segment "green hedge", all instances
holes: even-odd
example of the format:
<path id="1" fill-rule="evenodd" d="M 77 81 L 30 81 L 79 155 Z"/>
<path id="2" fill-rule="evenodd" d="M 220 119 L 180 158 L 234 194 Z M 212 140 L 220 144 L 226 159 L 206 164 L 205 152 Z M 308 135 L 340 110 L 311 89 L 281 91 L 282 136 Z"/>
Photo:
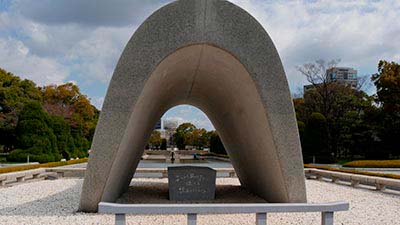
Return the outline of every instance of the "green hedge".
<path id="1" fill-rule="evenodd" d="M 229 156 L 225 154 L 218 154 L 211 152 L 207 153 L 201 153 L 198 155 L 203 156 L 212 156 L 224 158 L 229 158 Z"/>
<path id="2" fill-rule="evenodd" d="M 62 166 L 75 164 L 87 162 L 88 160 L 87 158 L 83 158 L 81 159 L 66 161 L 53 162 L 40 164 L 32 164 L 28 165 L 14 166 L 10 167 L 0 168 L 0 174 L 3 173 L 7 173 L 21 171 L 35 169 L 40 168 L 44 168 L 57 167 Z"/>
<path id="3" fill-rule="evenodd" d="M 355 160 L 357 161 L 352 161 L 344 164 L 343 166 L 346 167 L 352 167 L 371 168 L 400 168 L 400 160 Z"/>
<path id="4" fill-rule="evenodd" d="M 17 149 L 10 152 L 10 153 L 7 157 L 7 161 L 10 162 L 26 162 L 27 160 L 27 156 L 29 155 L 30 162 L 36 162 L 43 163 L 60 161 L 61 159 L 61 155 L 57 154 L 32 154 L 28 153 L 30 149 L 26 150 Z"/>

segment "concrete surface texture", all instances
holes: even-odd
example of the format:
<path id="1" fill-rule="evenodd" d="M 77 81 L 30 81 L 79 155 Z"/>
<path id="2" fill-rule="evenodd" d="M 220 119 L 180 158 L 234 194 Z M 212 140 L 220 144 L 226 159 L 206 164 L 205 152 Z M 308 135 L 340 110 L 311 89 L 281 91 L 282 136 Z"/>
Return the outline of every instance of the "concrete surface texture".
<path id="1" fill-rule="evenodd" d="M 171 107 L 181 104 L 190 104 L 204 111 L 218 130 L 242 185 L 249 190 L 270 202 L 306 202 L 306 194 L 300 142 L 287 81 L 279 56 L 268 34 L 254 18 L 242 9 L 227 1 L 213 0 L 180 0 L 164 6 L 148 18 L 136 31 L 128 43 L 118 62 L 108 89 L 92 145 L 92 153 L 90 157 L 81 195 L 80 210 L 91 212 L 97 211 L 97 206 L 100 201 L 113 202 L 127 189 L 144 150 L 147 141 L 158 119 Z"/>

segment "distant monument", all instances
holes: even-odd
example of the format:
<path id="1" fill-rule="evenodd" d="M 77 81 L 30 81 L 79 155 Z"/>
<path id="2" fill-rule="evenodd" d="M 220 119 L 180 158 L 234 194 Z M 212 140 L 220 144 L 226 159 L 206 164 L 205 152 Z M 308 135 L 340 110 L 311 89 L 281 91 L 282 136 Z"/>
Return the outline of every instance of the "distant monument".
<path id="1" fill-rule="evenodd" d="M 169 198 L 170 200 L 183 201 L 210 200 L 215 199 L 216 179 L 216 171 L 208 167 L 196 166 L 179 166 L 175 167 L 168 167 L 168 176 Z"/>
<path id="2" fill-rule="evenodd" d="M 298 131 L 294 111 L 286 78 L 281 61 L 273 43 L 265 30 L 252 16 L 237 6 L 227 1 L 213 0 L 183 0 L 170 3 L 153 13 L 136 31 L 126 46 L 116 67 L 108 89 L 94 137 L 82 191 L 80 205 L 81 211 L 96 212 L 100 201 L 113 202 L 128 188 L 154 126 L 159 119 L 169 108 L 181 104 L 191 104 L 206 113 L 219 133 L 240 181 L 245 188 L 270 202 L 306 202 L 306 193 L 302 158 Z"/>

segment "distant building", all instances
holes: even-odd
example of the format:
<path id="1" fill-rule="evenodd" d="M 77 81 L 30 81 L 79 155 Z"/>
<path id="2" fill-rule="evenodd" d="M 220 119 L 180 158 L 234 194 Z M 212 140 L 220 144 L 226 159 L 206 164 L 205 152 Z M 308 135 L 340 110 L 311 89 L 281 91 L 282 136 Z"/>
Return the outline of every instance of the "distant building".
<path id="1" fill-rule="evenodd" d="M 356 88 L 358 83 L 357 76 L 357 70 L 347 67 L 335 67 L 330 69 L 329 69 L 326 71 L 327 79 L 328 82 L 339 82 L 352 87 L 352 88 Z"/>
<path id="2" fill-rule="evenodd" d="M 163 129 L 166 130 L 175 130 L 178 126 L 178 122 L 175 120 L 164 120 L 163 123 Z"/>
<path id="3" fill-rule="evenodd" d="M 161 119 L 159 119 L 156 124 L 154 129 L 157 130 L 161 130 L 162 126 L 161 121 Z"/>
<path id="4" fill-rule="evenodd" d="M 329 83 L 334 82 L 338 82 L 349 86 L 353 88 L 356 88 L 358 84 L 357 72 L 358 71 L 354 69 L 349 67 L 334 67 L 327 70 L 326 71 L 326 81 Z M 315 86 L 320 84 L 311 84 L 309 85 L 304 85 L 303 87 L 304 93 L 309 90 L 314 88 Z"/>
<path id="5" fill-rule="evenodd" d="M 303 88 L 303 93 L 304 93 L 309 90 L 314 88 L 314 85 L 312 84 L 308 85 L 304 85 Z"/>
<path id="6" fill-rule="evenodd" d="M 175 120 L 163 120 L 163 129 L 161 132 L 161 137 L 166 139 L 167 141 L 167 147 L 173 147 L 173 136 L 175 133 L 178 126 L 178 122 Z"/>

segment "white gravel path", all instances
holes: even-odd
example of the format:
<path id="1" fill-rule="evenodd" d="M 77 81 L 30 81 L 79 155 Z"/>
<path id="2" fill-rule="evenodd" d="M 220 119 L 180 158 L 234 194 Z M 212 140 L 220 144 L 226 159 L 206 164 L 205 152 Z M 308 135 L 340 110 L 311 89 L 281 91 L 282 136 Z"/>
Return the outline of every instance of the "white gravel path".
<path id="1" fill-rule="evenodd" d="M 50 180 L 28 183 L 6 188 L 0 188 L 0 225 L 45 224 L 113 224 L 115 218 L 110 215 L 76 213 L 79 202 L 79 197 L 83 179 L 61 179 L 59 180 Z M 326 202 L 342 200 L 350 201 L 351 211 L 335 213 L 335 224 L 386 225 L 400 224 L 400 193 L 394 194 L 385 193 L 364 189 L 357 189 L 347 186 L 312 180 L 307 180 L 307 190 L 309 202 Z M 268 214 L 268 224 L 320 224 L 320 213 L 288 213 L 286 214 Z M 242 214 L 240 215 L 198 215 L 198 224 L 255 224 L 255 214 Z M 187 218 L 183 215 L 156 216 L 150 215 L 148 216 L 127 216 L 127 224 L 185 224 Z M 239 185 L 237 178 L 218 178 L 216 184 L 233 185 Z M 155 182 L 167 183 L 166 179 L 134 179 L 144 183 Z"/>

